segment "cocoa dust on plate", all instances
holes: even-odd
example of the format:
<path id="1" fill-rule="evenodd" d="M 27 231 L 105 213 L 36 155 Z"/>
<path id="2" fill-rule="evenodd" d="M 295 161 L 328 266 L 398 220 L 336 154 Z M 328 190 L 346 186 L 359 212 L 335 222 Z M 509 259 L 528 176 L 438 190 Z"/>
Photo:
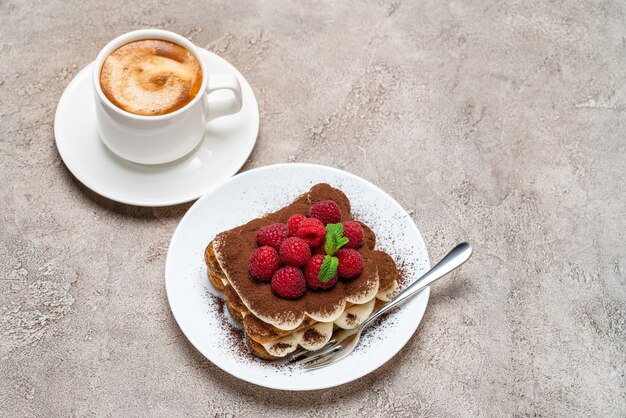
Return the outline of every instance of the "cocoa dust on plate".
<path id="1" fill-rule="evenodd" d="M 284 364 L 280 365 L 258 358 L 251 354 L 246 345 L 244 332 L 242 328 L 237 325 L 225 308 L 225 300 L 221 297 L 213 294 L 207 291 L 206 293 L 209 300 L 209 307 L 217 314 L 222 334 L 226 337 L 223 341 L 224 349 L 234 353 L 239 360 L 243 362 L 261 364 L 261 365 L 287 371 L 292 369 L 295 365 Z"/>

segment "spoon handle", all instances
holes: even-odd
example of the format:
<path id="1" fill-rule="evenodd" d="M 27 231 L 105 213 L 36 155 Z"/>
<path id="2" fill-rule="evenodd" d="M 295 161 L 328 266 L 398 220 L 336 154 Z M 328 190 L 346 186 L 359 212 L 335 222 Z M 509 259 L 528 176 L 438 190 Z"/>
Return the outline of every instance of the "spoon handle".
<path id="1" fill-rule="evenodd" d="M 412 297 L 436 280 L 444 276 L 460 266 L 471 257 L 472 249 L 469 243 L 463 242 L 452 249 L 442 260 L 403 291 L 392 301 L 385 305 L 361 325 L 363 329 L 375 321 L 379 317 L 383 315 L 387 312 L 393 309 L 406 300 Z"/>

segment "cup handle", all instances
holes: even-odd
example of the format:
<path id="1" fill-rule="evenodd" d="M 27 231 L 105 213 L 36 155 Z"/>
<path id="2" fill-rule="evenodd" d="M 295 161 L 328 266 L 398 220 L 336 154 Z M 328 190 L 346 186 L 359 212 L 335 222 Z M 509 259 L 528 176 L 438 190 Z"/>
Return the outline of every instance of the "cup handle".
<path id="1" fill-rule="evenodd" d="M 206 122 L 207 124 L 213 120 L 220 117 L 233 114 L 239 112 L 242 106 L 242 96 L 241 87 L 238 78 L 232 74 L 222 73 L 224 74 L 210 74 L 208 80 L 205 97 L 206 105 Z M 232 97 L 221 99 L 210 100 L 210 94 L 215 91 L 222 89 L 230 90 L 233 94 Z"/>

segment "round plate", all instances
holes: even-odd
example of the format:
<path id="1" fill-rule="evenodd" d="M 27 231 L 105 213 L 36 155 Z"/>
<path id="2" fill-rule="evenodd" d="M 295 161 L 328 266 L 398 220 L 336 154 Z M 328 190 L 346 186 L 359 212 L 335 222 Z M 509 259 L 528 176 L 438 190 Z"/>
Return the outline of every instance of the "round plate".
<path id="1" fill-rule="evenodd" d="M 366 333 L 354 353 L 336 363 L 318 370 L 306 371 L 297 365 L 278 365 L 255 358 L 243 349 L 243 344 L 224 308 L 220 293 L 209 284 L 204 260 L 204 249 L 217 233 L 247 222 L 263 214 L 283 207 L 315 184 L 325 182 L 344 191 L 350 200 L 355 217 L 372 227 L 377 236 L 377 247 L 391 255 L 403 272 L 403 287 L 420 277 L 429 267 L 427 251 L 419 231 L 410 217 L 393 198 L 369 182 L 347 172 L 324 166 L 305 164 L 279 164 L 247 171 L 232 178 L 217 187 L 197 201 L 184 216 L 174 233 L 168 251 L 165 270 L 167 295 L 173 314 L 181 329 L 189 340 L 206 358 L 225 371 L 245 381 L 270 388 L 284 390 L 312 390 L 332 387 L 352 381 L 377 369 L 391 358 L 402 348 L 417 329 L 427 305 L 430 292 L 427 288 Z"/>
<path id="2" fill-rule="evenodd" d="M 196 199 L 218 183 L 234 175 L 246 161 L 255 144 L 259 126 L 259 115 L 257 101 L 249 84 L 236 68 L 222 58 L 201 48 L 202 53 L 209 61 L 210 71 L 214 73 L 231 73 L 238 76 L 242 89 L 242 109 L 237 114 L 220 118 L 211 122 L 202 143 L 190 154 L 175 162 L 159 165 L 144 165 L 132 163 L 113 154 L 103 143 L 97 134 L 93 87 L 91 78 L 93 62 L 78 73 L 65 90 L 58 104 L 54 124 L 56 143 L 61 157 L 68 168 L 76 178 L 93 191 L 114 201 L 141 206 L 164 206 L 182 203 Z M 214 95 L 225 94 L 216 91 Z"/>

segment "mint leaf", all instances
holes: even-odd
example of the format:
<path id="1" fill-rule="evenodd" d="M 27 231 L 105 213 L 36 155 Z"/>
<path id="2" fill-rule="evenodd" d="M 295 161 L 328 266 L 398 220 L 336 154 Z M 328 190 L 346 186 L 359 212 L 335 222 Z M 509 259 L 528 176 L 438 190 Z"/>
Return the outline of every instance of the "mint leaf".
<path id="1" fill-rule="evenodd" d="M 334 243 L 329 239 L 329 235 L 327 234 L 325 243 L 324 247 L 326 254 L 334 254 Z"/>
<path id="2" fill-rule="evenodd" d="M 337 270 L 339 262 L 338 258 L 330 255 L 326 255 L 318 273 L 318 278 L 321 282 L 325 283 L 329 281 L 337 274 Z"/>
<path id="3" fill-rule="evenodd" d="M 330 236 L 332 240 L 336 242 L 336 241 L 342 237 L 343 233 L 343 225 L 342 223 L 338 223 L 336 224 L 327 224 L 325 228 L 327 233 L 327 237 Z"/>
<path id="4" fill-rule="evenodd" d="M 337 243 L 336 249 L 338 250 L 349 242 L 349 239 L 346 237 L 341 237 Z"/>
<path id="5" fill-rule="evenodd" d="M 336 224 L 330 224 L 326 225 L 326 237 L 325 250 L 328 255 L 332 255 L 347 242 L 341 244 L 343 236 L 343 224 L 338 223 Z"/>

